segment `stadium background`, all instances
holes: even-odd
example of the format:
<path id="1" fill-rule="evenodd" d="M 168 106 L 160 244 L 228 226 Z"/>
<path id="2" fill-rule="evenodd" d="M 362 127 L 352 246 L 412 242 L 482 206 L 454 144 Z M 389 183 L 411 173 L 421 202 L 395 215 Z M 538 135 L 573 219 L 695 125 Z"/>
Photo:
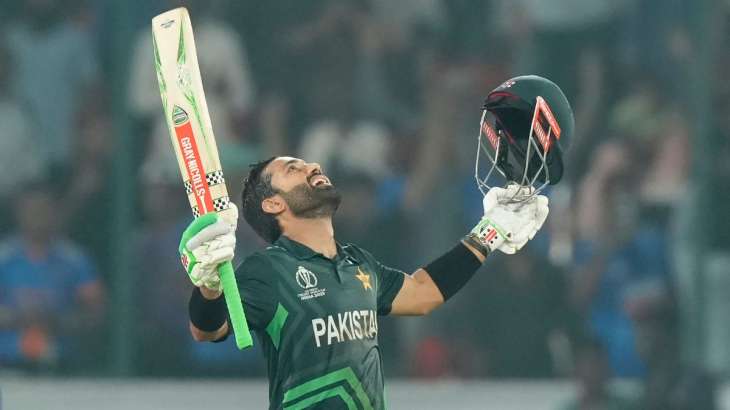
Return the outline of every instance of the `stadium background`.
<path id="1" fill-rule="evenodd" d="M 191 11 L 203 79 L 230 192 L 237 196 L 249 162 L 275 154 L 288 153 L 321 163 L 345 197 L 335 225 L 339 239 L 360 244 L 390 264 L 410 272 L 447 248 L 478 220 L 481 201 L 472 176 L 480 104 L 487 92 L 511 76 L 532 73 L 549 77 L 563 88 L 575 109 L 577 137 L 568 154 L 568 177 L 550 192 L 551 214 L 544 230 L 519 256 L 493 258 L 460 294 L 428 318 L 382 318 L 380 331 L 392 408 L 523 408 L 568 409 L 580 392 L 609 387 L 606 395 L 584 395 L 586 404 L 605 399 L 617 408 L 687 409 L 730 408 L 726 385 L 730 369 L 730 213 L 730 82 L 730 2 L 722 0 L 350 0 L 267 1 L 199 0 L 183 2 Z M 186 302 L 191 287 L 178 263 L 177 240 L 190 217 L 162 117 L 153 68 L 149 22 L 151 17 L 182 2 L 159 0 L 5 0 L 0 8 L 0 159 L 0 401 L 2 409 L 195 408 L 203 396 L 216 408 L 260 408 L 265 400 L 264 364 L 256 349 L 238 352 L 232 343 L 196 345 L 187 334 Z M 239 258 L 264 245 L 243 222 L 239 227 Z"/>

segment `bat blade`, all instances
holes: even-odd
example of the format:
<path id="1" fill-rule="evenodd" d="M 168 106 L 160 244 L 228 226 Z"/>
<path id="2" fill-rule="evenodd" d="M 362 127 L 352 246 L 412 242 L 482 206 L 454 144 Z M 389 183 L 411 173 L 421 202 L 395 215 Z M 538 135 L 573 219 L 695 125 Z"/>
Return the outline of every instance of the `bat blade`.
<path id="1" fill-rule="evenodd" d="M 206 101 L 197 58 L 192 26 L 187 9 L 177 8 L 158 15 L 152 19 L 154 59 L 164 113 L 190 206 L 195 217 L 211 212 L 216 212 L 225 220 L 235 224 L 237 214 L 231 205 L 225 182 Z M 245 317 L 233 270 L 230 263 L 220 265 L 219 272 L 237 344 L 240 349 L 253 345 Z"/>

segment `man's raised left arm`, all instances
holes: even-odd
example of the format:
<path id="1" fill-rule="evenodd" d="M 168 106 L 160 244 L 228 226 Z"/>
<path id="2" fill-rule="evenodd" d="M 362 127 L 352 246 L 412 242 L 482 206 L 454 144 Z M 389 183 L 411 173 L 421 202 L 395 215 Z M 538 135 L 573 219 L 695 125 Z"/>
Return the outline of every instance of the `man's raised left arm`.
<path id="1" fill-rule="evenodd" d="M 533 238 L 545 222 L 549 211 L 547 196 L 536 195 L 520 202 L 513 200 L 521 195 L 529 194 L 526 188 L 513 185 L 506 188 L 492 188 L 484 198 L 484 216 L 476 226 L 450 250 L 422 268 L 410 275 L 405 275 L 402 285 L 392 301 L 389 313 L 395 315 L 426 315 L 442 304 L 461 289 L 481 266 L 490 254 L 497 250 L 507 254 L 514 254 Z"/>

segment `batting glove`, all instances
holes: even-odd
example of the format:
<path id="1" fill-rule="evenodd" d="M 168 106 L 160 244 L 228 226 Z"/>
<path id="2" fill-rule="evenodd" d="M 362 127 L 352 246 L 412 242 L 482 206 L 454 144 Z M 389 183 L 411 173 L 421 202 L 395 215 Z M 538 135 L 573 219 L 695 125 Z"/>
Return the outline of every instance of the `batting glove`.
<path id="1" fill-rule="evenodd" d="M 544 223 L 549 212 L 547 196 L 536 195 L 526 200 L 515 201 L 528 196 L 530 188 L 522 187 L 518 185 L 511 185 L 506 188 L 492 188 L 485 196 L 483 202 L 485 215 L 471 232 L 469 236 L 490 252 L 497 250 L 507 254 L 513 254 L 520 250 L 526 243 L 534 237 Z"/>
<path id="2" fill-rule="evenodd" d="M 220 291 L 222 287 L 217 269 L 220 264 L 231 261 L 233 259 L 236 240 L 235 233 L 236 226 L 224 221 L 216 212 L 210 212 L 196 219 L 187 227 L 182 236 L 179 247 L 182 263 L 192 283 L 198 287 L 203 286 L 211 290 Z M 229 204 L 237 211 L 235 205 Z"/>

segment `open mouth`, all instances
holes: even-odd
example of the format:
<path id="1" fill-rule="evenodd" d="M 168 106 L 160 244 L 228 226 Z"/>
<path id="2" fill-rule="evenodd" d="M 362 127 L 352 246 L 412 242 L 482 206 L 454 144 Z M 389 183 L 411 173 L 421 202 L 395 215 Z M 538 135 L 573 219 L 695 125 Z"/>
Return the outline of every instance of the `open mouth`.
<path id="1" fill-rule="evenodd" d="M 331 183 L 327 177 L 321 174 L 317 174 L 317 175 L 312 176 L 309 180 L 310 185 L 314 187 L 327 186 L 331 186 Z"/>

